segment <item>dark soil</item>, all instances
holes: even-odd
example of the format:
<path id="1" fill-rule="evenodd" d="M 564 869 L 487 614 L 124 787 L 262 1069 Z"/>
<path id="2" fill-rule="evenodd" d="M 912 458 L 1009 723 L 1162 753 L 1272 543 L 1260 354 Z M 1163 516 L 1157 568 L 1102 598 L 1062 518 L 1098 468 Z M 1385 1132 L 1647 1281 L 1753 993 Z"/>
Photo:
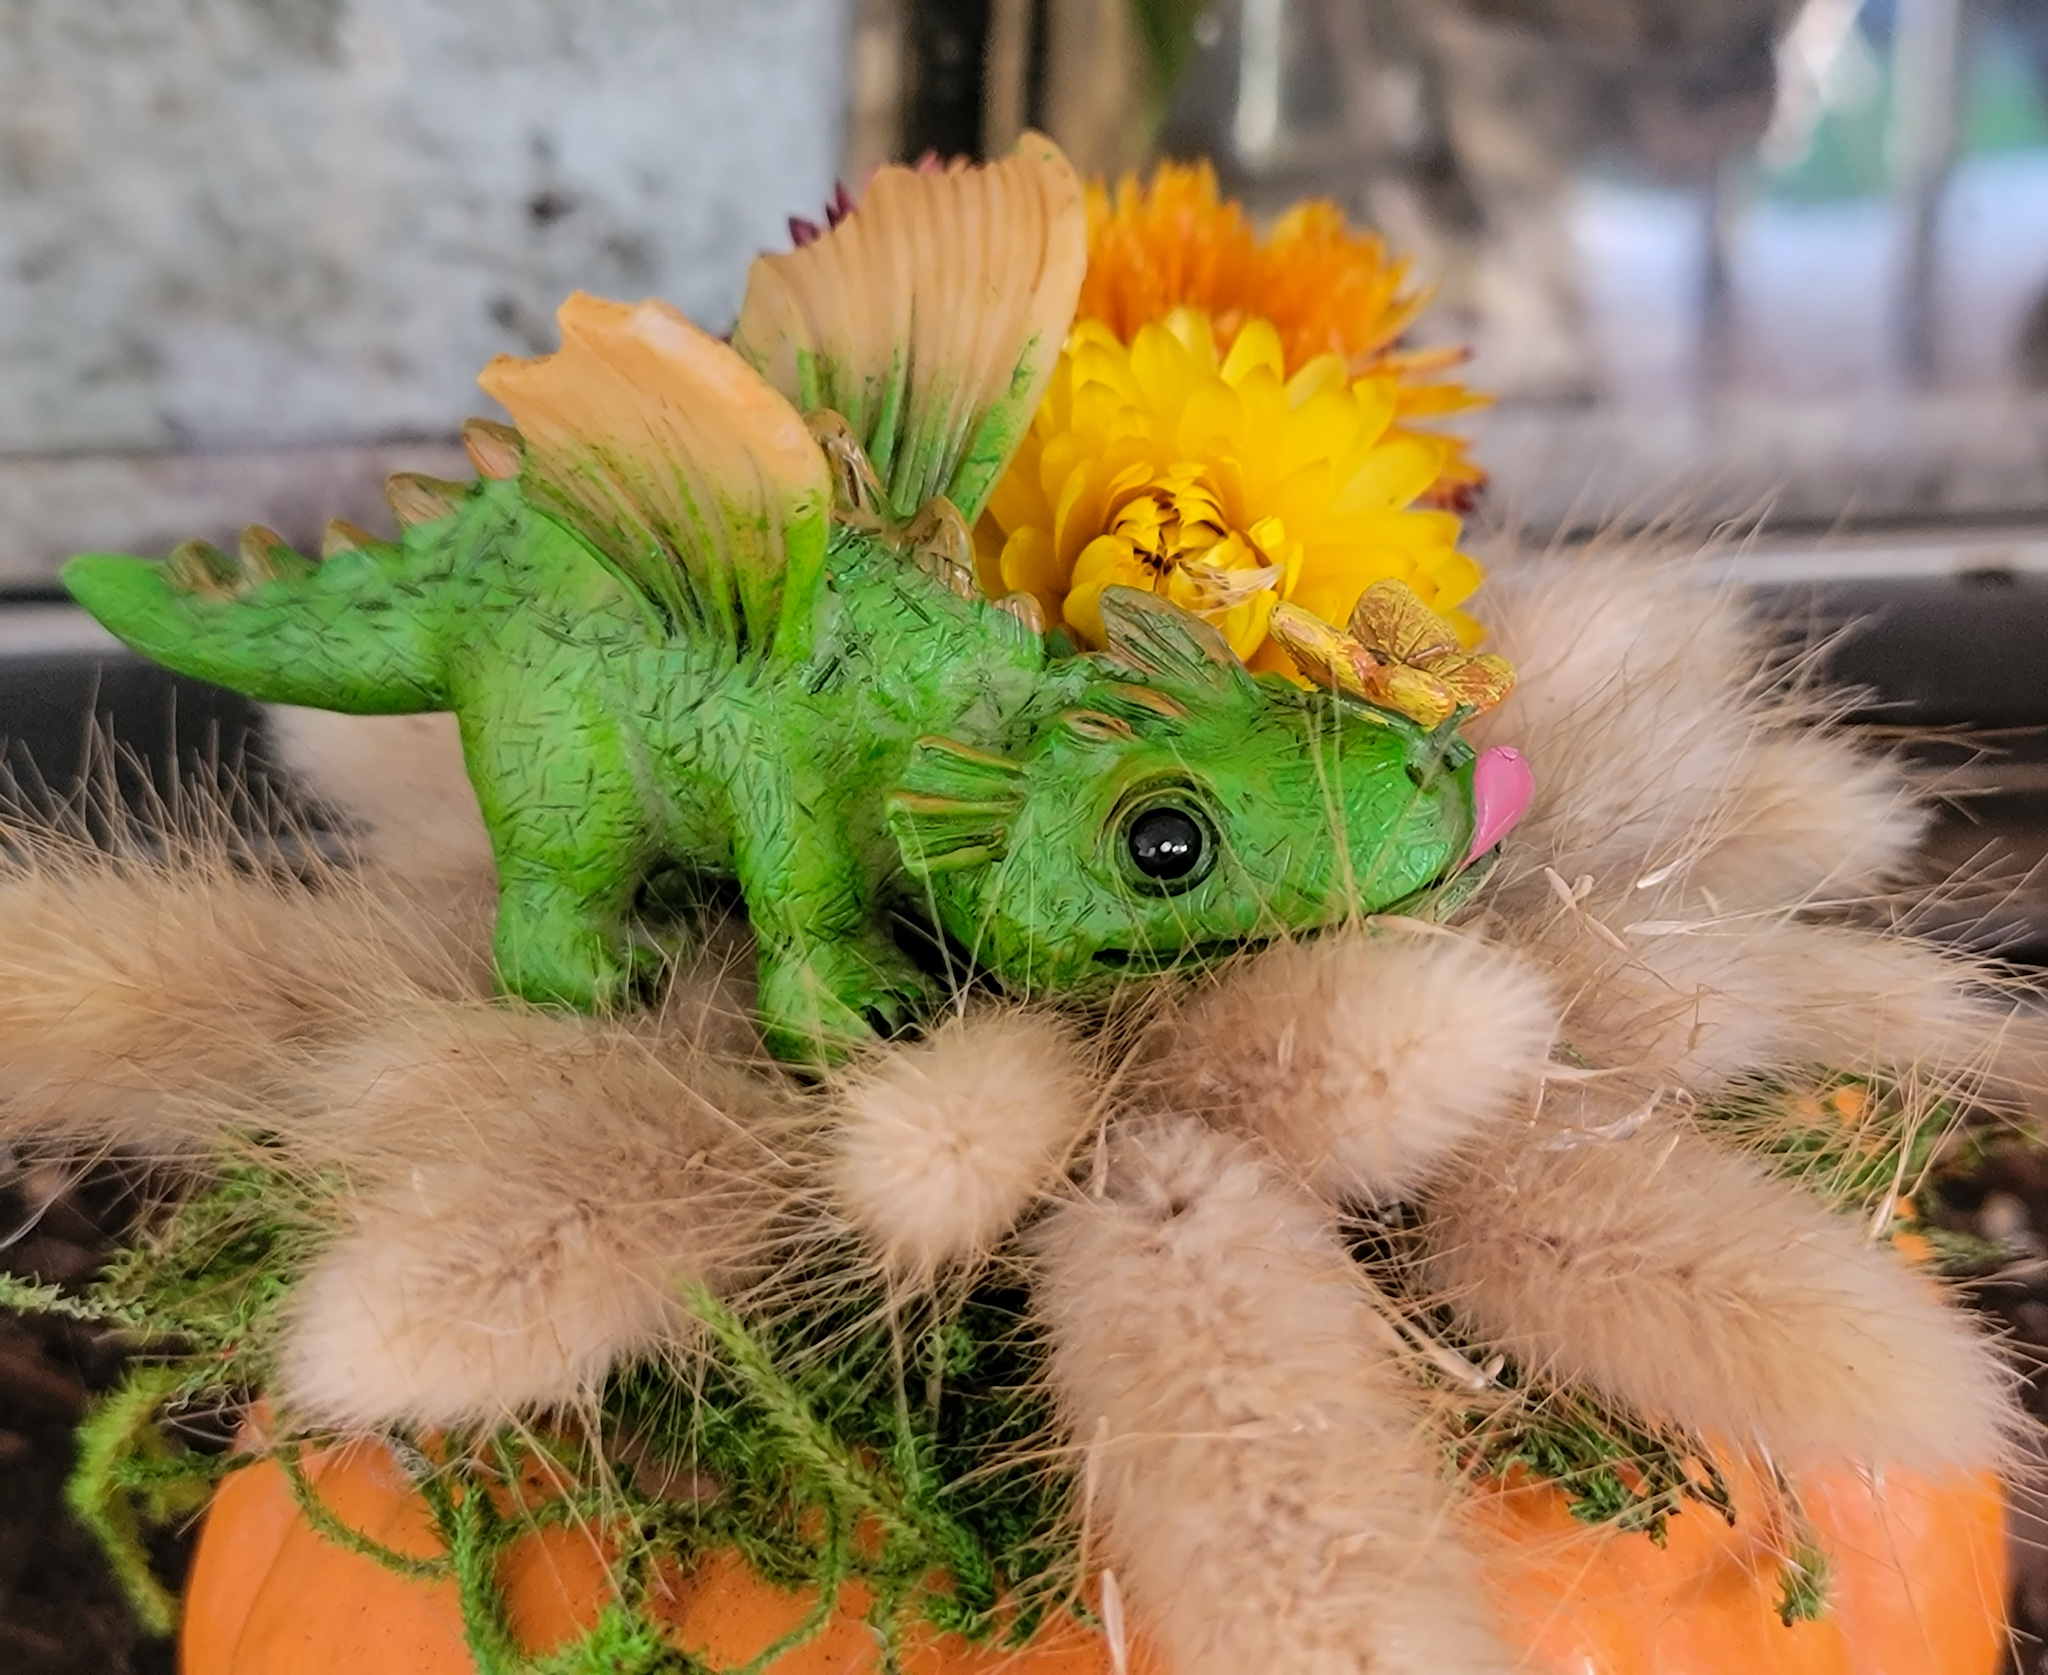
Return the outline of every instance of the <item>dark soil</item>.
<path id="1" fill-rule="evenodd" d="M 117 1383 L 125 1355 L 111 1333 L 89 1325 L 0 1313 L 0 1670 L 10 1675 L 173 1675 L 170 1643 L 141 1634 L 93 1539 L 64 1506 L 63 1487 L 73 1461 L 73 1429 L 93 1395 Z M 46 1168 L 16 1166 L 0 1191 L 0 1267 L 46 1283 L 74 1284 L 90 1276 L 135 1210 L 132 1185 L 110 1172 L 79 1183 Z M 169 1582 L 181 1577 L 189 1557 L 188 1532 L 163 1541 L 158 1568 Z"/>

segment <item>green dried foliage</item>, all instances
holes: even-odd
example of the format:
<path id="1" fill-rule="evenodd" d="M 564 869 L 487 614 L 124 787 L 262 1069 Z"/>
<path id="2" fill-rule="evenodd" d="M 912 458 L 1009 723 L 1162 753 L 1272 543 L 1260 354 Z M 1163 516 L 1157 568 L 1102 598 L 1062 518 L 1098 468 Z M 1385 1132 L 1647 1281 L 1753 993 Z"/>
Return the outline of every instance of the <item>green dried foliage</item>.
<path id="1" fill-rule="evenodd" d="M 1817 1621 L 1826 1615 L 1832 1578 L 1831 1565 L 1825 1554 L 1810 1538 L 1799 1542 L 1781 1569 L 1781 1591 L 1776 1607 L 1780 1620 L 1787 1628 L 1798 1622 Z"/>
<path id="2" fill-rule="evenodd" d="M 290 1291 L 333 1225 L 339 1192 L 334 1183 L 296 1173 L 258 1143 L 223 1160 L 209 1184 L 150 1221 L 130 1245 L 117 1252 L 78 1303 L 92 1318 L 119 1325 L 147 1341 L 177 1346 L 177 1364 L 187 1368 L 185 1394 L 265 1387 L 277 1323 Z"/>
<path id="3" fill-rule="evenodd" d="M 159 1422 L 161 1411 L 177 1395 L 184 1377 L 176 1366 L 148 1364 L 136 1366 L 120 1387 L 97 1403 L 77 1432 L 78 1461 L 66 1488 L 69 1507 L 98 1541 L 141 1626 L 149 1633 L 168 1634 L 176 1622 L 177 1601 L 152 1572 L 145 1531 L 197 1514 L 206 1504 L 218 1473 L 211 1462 L 180 1447 L 168 1438 Z"/>
<path id="4" fill-rule="evenodd" d="M 484 1675 L 703 1668 L 666 1649 L 646 1601 L 661 1576 L 714 1549 L 735 1548 L 769 1581 L 820 1590 L 820 1608 L 775 1653 L 821 1629 L 841 1583 L 857 1579 L 873 1592 L 873 1624 L 886 1645 L 917 1619 L 977 1641 L 1021 1644 L 1078 1594 L 1078 1553 L 1067 1518 L 1069 1477 L 1044 1457 L 1052 1422 L 1038 1370 L 1044 1353 L 1016 1290 L 992 1285 L 956 1304 L 892 1315 L 878 1295 L 825 1278 L 858 1265 L 857 1252 L 827 1251 L 787 1291 L 803 1301 L 747 1318 L 703 1292 L 686 1299 L 706 1324 L 710 1352 L 686 1365 L 645 1363 L 621 1371 L 604 1393 L 595 1427 L 539 1440 L 531 1434 L 387 1441 L 415 1479 L 447 1551 L 441 1560 L 401 1556 L 349 1527 L 324 1505 L 301 1457 L 319 1438 L 285 1440 L 273 1451 L 309 1521 L 327 1538 L 406 1576 L 456 1580 L 467 1633 Z M 206 1396 L 236 1398 L 264 1387 L 281 1307 L 319 1244 L 330 1187 L 294 1176 L 254 1150 L 158 1219 L 81 1297 L 19 1281 L 0 1284 L 0 1302 L 112 1325 L 149 1345 L 153 1355 L 90 1421 L 71 1492 L 152 1630 L 169 1632 L 176 1604 L 149 1571 L 144 1530 L 197 1512 L 233 1459 L 179 1448 L 159 1422 L 167 1407 Z M 497 1574 L 506 1547 L 534 1529 L 566 1519 L 615 1531 L 621 1599 L 582 1643 L 542 1660 L 526 1658 L 511 1636 Z M 537 1457 L 567 1493 L 522 1492 Z"/>
<path id="5" fill-rule="evenodd" d="M 1668 1519 L 1691 1500 L 1733 1523 L 1736 1515 L 1725 1482 L 1696 1437 L 1674 1428 L 1647 1426 L 1585 1392 L 1534 1386 L 1519 1369 L 1503 1365 L 1489 1404 L 1465 1410 L 1462 1452 L 1495 1478 L 1517 1472 L 1555 1485 L 1566 1497 L 1572 1516 L 1581 1522 L 1643 1533 L 1661 1547 L 1666 1541 Z"/>
<path id="6" fill-rule="evenodd" d="M 605 1416 L 657 1475 L 685 1474 L 717 1491 L 669 1504 L 665 1523 L 687 1549 L 737 1548 L 763 1577 L 790 1587 L 859 1578 L 877 1597 L 877 1627 L 915 1616 L 972 1639 L 1021 1644 L 1079 1588 L 1078 1556 L 1067 1512 L 1069 1477 L 1045 1459 L 1053 1424 L 1039 1372 L 1044 1348 L 1025 1315 L 1023 1294 L 991 1286 L 950 1309 L 928 1308 L 916 1320 L 891 1316 L 872 1295 L 857 1293 L 791 1308 L 764 1322 L 750 1322 L 704 1293 L 689 1298 L 716 1345 L 689 1392 L 661 1369 L 641 1366 L 614 1383 Z"/>
<path id="7" fill-rule="evenodd" d="M 32 1315 L 45 1315 L 87 1324 L 124 1326 L 139 1329 L 142 1324 L 140 1313 L 122 1305 L 103 1303 L 94 1297 L 74 1295 L 58 1285 L 34 1282 L 12 1274 L 0 1272 L 0 1309 Z"/>
<path id="8" fill-rule="evenodd" d="M 1755 1153 L 1780 1175 L 1795 1181 L 1831 1207 L 1846 1213 L 1873 1213 L 1888 1201 L 1895 1204 L 1912 1196 L 1925 1180 L 1941 1142 L 1953 1132 L 1959 1115 L 1952 1101 L 1927 1098 L 1909 1084 L 1883 1083 L 1856 1076 L 1821 1074 L 1809 1079 L 1760 1078 L 1741 1084 L 1701 1118 L 1712 1131 Z"/>
<path id="9" fill-rule="evenodd" d="M 694 1675 L 703 1665 L 665 1645 L 657 1628 L 639 1615 L 615 1604 L 607 1609 L 587 1635 L 552 1655 L 523 1661 L 522 1675 L 672 1675 Z"/>
<path id="10" fill-rule="evenodd" d="M 1913 1084 L 1818 1071 L 1807 1079 L 1759 1078 L 1740 1085 L 1701 1118 L 1711 1130 L 1760 1156 L 1776 1173 L 1793 1180 L 1837 1212 L 1861 1217 L 1877 1236 L 1912 1242 L 1927 1271 L 1947 1278 L 1980 1275 L 2011 1259 L 2009 1249 L 1971 1234 L 1937 1226 L 1924 1214 L 1938 1160 L 1943 1171 L 1965 1170 L 1982 1159 L 1987 1133 L 1964 1128 L 1962 1111 L 1952 1099 L 1931 1096 Z"/>

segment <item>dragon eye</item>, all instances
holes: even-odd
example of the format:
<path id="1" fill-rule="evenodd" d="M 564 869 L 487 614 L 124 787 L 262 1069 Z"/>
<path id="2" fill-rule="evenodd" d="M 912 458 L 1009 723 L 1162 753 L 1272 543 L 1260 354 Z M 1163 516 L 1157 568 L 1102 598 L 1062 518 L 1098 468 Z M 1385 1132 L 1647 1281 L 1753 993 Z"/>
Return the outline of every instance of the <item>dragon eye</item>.
<path id="1" fill-rule="evenodd" d="M 1202 868 L 1210 842 L 1206 827 L 1191 812 L 1168 804 L 1145 809 L 1129 825 L 1125 842 L 1132 864 L 1143 877 L 1163 886 L 1184 885 L 1193 881 Z"/>

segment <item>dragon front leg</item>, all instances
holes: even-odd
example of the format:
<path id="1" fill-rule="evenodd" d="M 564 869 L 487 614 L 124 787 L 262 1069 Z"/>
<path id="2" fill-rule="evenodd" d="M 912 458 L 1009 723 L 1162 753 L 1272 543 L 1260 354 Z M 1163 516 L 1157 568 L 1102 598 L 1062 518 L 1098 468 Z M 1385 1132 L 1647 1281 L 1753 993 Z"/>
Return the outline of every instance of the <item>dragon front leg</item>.
<path id="1" fill-rule="evenodd" d="M 855 1047 L 892 1035 L 924 1016 L 933 999 L 932 984 L 890 937 L 876 903 L 871 873 L 838 807 L 842 796 L 779 763 L 752 773 L 734 814 L 736 870 L 759 946 L 758 1013 L 768 1047 L 779 1059 L 816 1064 L 838 1063 Z"/>

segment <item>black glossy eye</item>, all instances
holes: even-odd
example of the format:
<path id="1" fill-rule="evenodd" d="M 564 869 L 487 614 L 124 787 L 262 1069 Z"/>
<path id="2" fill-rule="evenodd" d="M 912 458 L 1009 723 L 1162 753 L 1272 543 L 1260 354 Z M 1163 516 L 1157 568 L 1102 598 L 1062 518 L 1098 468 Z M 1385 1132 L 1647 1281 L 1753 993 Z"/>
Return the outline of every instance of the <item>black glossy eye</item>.
<path id="1" fill-rule="evenodd" d="M 1165 884 L 1189 879 L 1201 866 L 1209 837 L 1203 825 L 1193 816 L 1177 807 L 1163 806 L 1146 810 L 1133 820 L 1127 832 L 1127 848 L 1133 864 L 1144 877 Z"/>

